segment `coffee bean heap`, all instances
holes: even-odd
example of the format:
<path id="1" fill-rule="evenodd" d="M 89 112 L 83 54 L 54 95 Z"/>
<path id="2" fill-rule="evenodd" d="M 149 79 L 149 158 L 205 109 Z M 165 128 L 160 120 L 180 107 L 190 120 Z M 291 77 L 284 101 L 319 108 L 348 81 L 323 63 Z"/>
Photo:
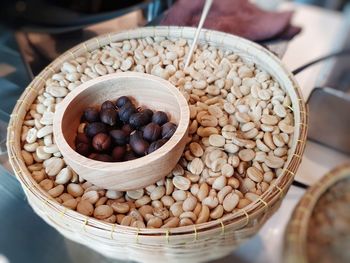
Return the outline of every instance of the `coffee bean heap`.
<path id="1" fill-rule="evenodd" d="M 172 136 L 175 132 L 177 127 L 174 123 L 170 122 L 166 113 L 162 111 L 153 112 L 152 110 L 144 108 L 136 108 L 129 97 L 123 96 L 117 99 L 115 103 L 109 100 L 103 102 L 99 110 L 95 107 L 86 108 L 81 119 L 81 125 L 85 125 L 84 132 L 77 134 L 75 142 L 76 150 L 78 153 L 91 159 L 107 162 L 118 162 L 132 160 L 151 153 L 163 146 Z"/>

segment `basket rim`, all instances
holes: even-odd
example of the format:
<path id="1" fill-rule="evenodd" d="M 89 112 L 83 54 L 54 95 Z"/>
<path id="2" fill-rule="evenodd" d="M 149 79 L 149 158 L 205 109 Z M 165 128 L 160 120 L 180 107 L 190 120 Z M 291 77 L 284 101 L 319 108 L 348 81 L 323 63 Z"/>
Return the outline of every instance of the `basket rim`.
<path id="1" fill-rule="evenodd" d="M 285 231 L 284 244 L 284 248 L 285 262 L 300 262 L 307 263 L 308 261 L 306 250 L 307 246 L 307 237 L 309 221 L 316 205 L 318 201 L 326 191 L 330 189 L 337 183 L 343 180 L 350 178 L 350 163 L 345 163 L 333 169 L 327 173 L 306 191 L 294 209 Z"/>
<path id="2" fill-rule="evenodd" d="M 191 226 L 179 227 L 167 229 L 151 229 L 145 228 L 141 229 L 103 222 L 92 217 L 87 217 L 73 210 L 69 210 L 57 202 L 43 190 L 39 186 L 29 174 L 30 174 L 21 155 L 21 150 L 18 132 L 13 128 L 20 123 L 22 128 L 24 116 L 19 115 L 20 110 L 27 112 L 31 104 L 26 101 L 27 97 L 34 93 L 35 97 L 47 78 L 55 73 L 55 69 L 59 68 L 65 61 L 74 59 L 78 56 L 77 53 L 92 51 L 110 43 L 129 39 L 140 38 L 144 38 L 150 35 L 154 37 L 161 36 L 172 38 L 179 37 L 190 40 L 193 37 L 186 37 L 182 34 L 189 34 L 193 36 L 196 29 L 191 27 L 161 26 L 147 27 L 106 34 L 90 39 L 75 46 L 64 53 L 48 65 L 39 75 L 35 77 L 22 94 L 15 106 L 12 112 L 8 128 L 7 139 L 7 144 L 9 159 L 17 178 L 20 182 L 23 188 L 35 196 L 39 200 L 53 211 L 69 220 L 70 219 L 79 220 L 83 226 L 89 226 L 98 228 L 112 233 L 118 230 L 122 232 L 126 231 L 138 235 L 150 236 L 159 235 L 167 238 L 170 235 L 177 235 L 194 234 L 195 236 L 200 232 L 209 231 L 216 229 L 222 232 L 226 227 L 234 225 L 241 229 L 260 216 L 264 214 L 279 200 L 285 195 L 294 178 L 295 173 L 299 166 L 301 161 L 301 157 L 305 149 L 308 119 L 308 111 L 302 95 L 301 90 L 294 77 L 291 73 L 273 53 L 261 46 L 244 38 L 213 30 L 203 29 L 200 36 L 200 40 L 211 43 L 213 37 L 222 39 L 219 41 L 214 41 L 215 44 L 220 44 L 224 45 L 225 41 L 232 40 L 239 42 L 258 52 L 271 58 L 286 76 L 295 93 L 300 111 L 298 116 L 301 121 L 294 126 L 299 132 L 294 151 L 289 155 L 290 159 L 281 176 L 276 180 L 275 184 L 256 201 L 251 203 L 247 208 L 225 216 L 217 220 Z M 107 44 L 101 45 L 102 41 Z"/>

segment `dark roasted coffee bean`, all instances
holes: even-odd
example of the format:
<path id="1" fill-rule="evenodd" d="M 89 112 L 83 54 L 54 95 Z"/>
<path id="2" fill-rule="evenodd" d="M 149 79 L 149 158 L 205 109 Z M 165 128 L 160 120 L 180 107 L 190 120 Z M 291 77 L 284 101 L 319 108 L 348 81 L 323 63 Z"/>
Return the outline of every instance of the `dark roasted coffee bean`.
<path id="1" fill-rule="evenodd" d="M 93 159 L 97 161 L 108 162 L 113 162 L 113 158 L 109 155 L 105 154 L 96 154 Z"/>
<path id="2" fill-rule="evenodd" d="M 123 130 L 113 130 L 109 132 L 109 133 L 113 140 L 117 145 L 126 145 L 128 142 L 128 137 Z"/>
<path id="3" fill-rule="evenodd" d="M 96 108 L 90 107 L 84 110 L 83 116 L 86 121 L 91 123 L 92 122 L 98 122 L 99 120 L 99 112 Z"/>
<path id="4" fill-rule="evenodd" d="M 153 111 L 149 109 L 144 109 L 140 112 L 142 112 L 148 116 L 149 116 L 150 120 L 151 120 L 153 115 Z"/>
<path id="5" fill-rule="evenodd" d="M 103 103 L 101 106 L 101 111 L 108 109 L 116 109 L 116 108 L 113 102 L 108 100 L 104 102 Z"/>
<path id="6" fill-rule="evenodd" d="M 130 136 L 131 132 L 134 130 L 131 126 L 130 124 L 124 124 L 121 129 L 123 130 L 126 136 Z"/>
<path id="7" fill-rule="evenodd" d="M 112 152 L 112 156 L 115 161 L 122 161 L 124 158 L 124 156 L 126 152 L 126 147 L 124 146 L 117 146 L 113 148 Z"/>
<path id="8" fill-rule="evenodd" d="M 135 131 L 130 135 L 129 144 L 130 146 L 134 153 L 135 152 L 137 155 L 142 156 L 143 156 L 148 153 L 146 152 L 148 151 L 149 143 L 143 139 L 142 134 L 140 131 Z"/>
<path id="9" fill-rule="evenodd" d="M 151 121 L 151 117 L 148 115 L 142 112 L 137 112 L 139 113 L 135 113 L 130 116 L 129 123 L 131 126 L 135 128 L 139 128 L 147 124 Z"/>
<path id="10" fill-rule="evenodd" d="M 158 111 L 154 113 L 152 118 L 152 122 L 153 122 L 161 126 L 166 123 L 168 122 L 168 117 L 166 113 L 162 111 Z"/>
<path id="11" fill-rule="evenodd" d="M 162 139 L 151 143 L 148 149 L 148 154 L 149 154 L 155 151 L 164 145 L 167 141 L 166 139 Z"/>
<path id="12" fill-rule="evenodd" d="M 150 142 L 152 142 L 158 140 L 161 134 L 162 129 L 161 128 L 158 124 L 154 123 L 148 123 L 143 130 L 143 138 Z"/>
<path id="13" fill-rule="evenodd" d="M 76 145 L 78 143 L 85 143 L 90 145 L 91 143 L 91 139 L 84 133 L 78 133 L 75 140 Z"/>
<path id="14" fill-rule="evenodd" d="M 100 111 L 96 108 L 90 107 L 85 109 L 83 116 L 81 118 L 81 122 L 87 123 L 83 133 L 78 133 L 75 139 L 76 152 L 95 160 L 107 162 L 117 161 L 116 162 L 132 160 L 153 152 L 162 147 L 175 132 L 177 127 L 175 124 L 170 122 L 166 113 L 162 111 L 153 112 L 152 110 L 146 108 L 140 107 L 136 109 L 130 98 L 123 96 L 114 102 L 107 100 L 100 106 Z"/>
<path id="15" fill-rule="evenodd" d="M 118 121 L 118 115 L 116 110 L 111 108 L 107 109 L 101 110 L 100 114 L 100 118 L 102 122 L 110 126 L 116 125 Z"/>
<path id="16" fill-rule="evenodd" d="M 134 130 L 130 135 L 129 141 L 131 141 L 131 139 L 143 139 L 142 132 L 137 130 Z"/>
<path id="17" fill-rule="evenodd" d="M 130 103 L 131 105 L 131 101 L 127 96 L 123 96 L 119 98 L 116 100 L 116 106 L 119 108 L 123 107 L 125 104 Z"/>
<path id="18" fill-rule="evenodd" d="M 124 122 L 125 123 L 129 123 L 130 116 L 136 112 L 136 109 L 134 105 L 127 103 L 119 109 L 118 113 L 120 120 Z"/>
<path id="19" fill-rule="evenodd" d="M 78 142 L 76 145 L 76 152 L 84 156 L 88 156 L 90 153 L 90 148 L 89 144 L 82 142 Z"/>
<path id="20" fill-rule="evenodd" d="M 162 138 L 165 139 L 170 139 L 173 135 L 175 132 L 177 128 L 177 127 L 174 123 L 169 122 L 165 123 L 162 127 Z"/>
<path id="21" fill-rule="evenodd" d="M 144 130 L 147 125 L 143 126 L 137 129 L 143 133 Z"/>
<path id="22" fill-rule="evenodd" d="M 90 154 L 89 154 L 88 158 L 93 159 L 95 159 L 97 155 L 97 153 L 92 153 Z"/>
<path id="23" fill-rule="evenodd" d="M 107 131 L 107 127 L 104 123 L 98 122 L 92 122 L 94 123 L 89 123 L 85 128 L 85 134 L 89 137 L 94 137 L 96 134 L 101 133 L 106 133 Z"/>
<path id="24" fill-rule="evenodd" d="M 137 159 L 138 157 L 131 151 L 127 151 L 124 157 L 124 161 L 128 161 Z"/>
<path id="25" fill-rule="evenodd" d="M 92 145 L 94 148 L 96 150 L 101 152 L 102 151 L 107 151 L 111 146 L 111 140 L 110 136 L 104 133 L 100 133 L 94 136 L 92 141 Z"/>

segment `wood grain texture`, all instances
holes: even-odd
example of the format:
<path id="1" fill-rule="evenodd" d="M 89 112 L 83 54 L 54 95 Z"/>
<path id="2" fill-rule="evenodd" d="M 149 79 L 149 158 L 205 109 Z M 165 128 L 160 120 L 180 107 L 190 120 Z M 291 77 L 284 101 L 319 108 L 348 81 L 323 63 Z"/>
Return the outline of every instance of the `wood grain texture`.
<path id="1" fill-rule="evenodd" d="M 179 90 L 165 80 L 148 74 L 129 72 L 125 73 L 115 73 L 96 78 L 84 83 L 69 93 L 63 101 L 58 105 L 53 124 L 56 143 L 67 164 L 81 176 L 88 181 L 102 188 L 123 191 L 139 189 L 154 183 L 168 175 L 175 166 L 183 153 L 188 132 L 189 118 L 189 108 L 186 100 Z M 160 110 L 165 112 L 170 116 L 170 120 L 178 125 L 176 132 L 161 148 L 150 154 L 137 159 L 125 162 L 115 162 L 111 163 L 92 160 L 77 153 L 74 148 L 77 131 L 83 111 L 88 107 L 101 104 L 106 100 L 115 100 L 123 95 L 133 98 L 138 106 L 146 107 L 154 111 Z"/>

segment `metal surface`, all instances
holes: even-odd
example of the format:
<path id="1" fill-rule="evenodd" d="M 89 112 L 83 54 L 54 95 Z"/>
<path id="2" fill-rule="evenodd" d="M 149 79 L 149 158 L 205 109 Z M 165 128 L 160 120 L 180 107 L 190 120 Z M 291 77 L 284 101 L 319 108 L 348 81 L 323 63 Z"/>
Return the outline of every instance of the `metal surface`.
<path id="1" fill-rule="evenodd" d="M 322 77 L 321 87 L 313 89 L 308 101 L 310 114 L 309 133 L 309 138 L 317 142 L 344 153 L 350 155 L 350 73 L 350 56 L 348 51 L 347 55 L 340 56 L 328 62 L 327 70 Z M 344 39 L 339 48 L 341 50 L 350 50 L 350 30 L 346 27 L 348 29 L 344 31 Z"/>
<path id="2" fill-rule="evenodd" d="M 317 88 L 313 90 L 308 102 L 310 111 L 309 126 L 309 138 L 330 147 L 345 153 L 350 154 L 350 94 L 345 93 L 345 92 L 326 87 L 324 88 Z"/>
<path id="3" fill-rule="evenodd" d="M 325 80 L 321 85 L 325 87 L 332 87 L 347 93 L 350 94 L 350 54 L 339 57 L 330 64 L 331 65 L 330 69 L 326 75 L 325 73 Z M 345 35 L 344 39 L 344 43 L 341 48 L 343 50 L 350 50 L 350 30 L 348 30 Z M 350 11 L 349 13 L 349 26 L 350 24 Z M 350 2 L 349 5 L 350 8 Z"/>
<path id="4" fill-rule="evenodd" d="M 161 0 L 153 0 L 145 2 L 148 4 L 143 4 L 131 9 L 130 12 L 108 20 L 99 22 L 85 27 L 72 28 L 66 31 L 58 33 L 52 33 L 52 29 L 49 33 L 43 32 L 30 32 L 24 31 L 16 32 L 16 37 L 21 53 L 29 74 L 32 78 L 41 72 L 42 69 L 64 52 L 74 46 L 86 40 L 105 33 L 121 31 L 134 28 L 145 25 L 159 16 L 172 5 L 173 0 L 169 0 L 165 1 Z"/>

